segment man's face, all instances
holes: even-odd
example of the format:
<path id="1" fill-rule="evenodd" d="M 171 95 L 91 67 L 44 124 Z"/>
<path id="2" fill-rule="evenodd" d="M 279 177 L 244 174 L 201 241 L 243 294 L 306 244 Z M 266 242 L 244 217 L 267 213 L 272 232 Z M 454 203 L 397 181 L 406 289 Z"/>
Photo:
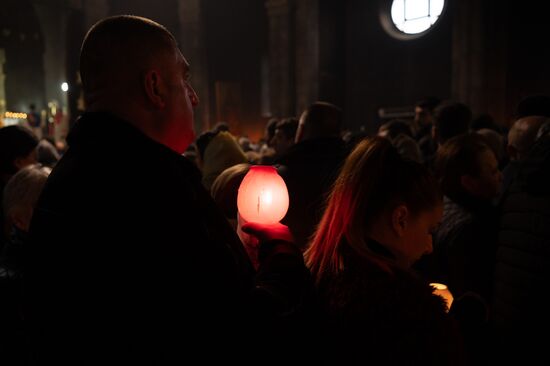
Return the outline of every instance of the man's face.
<path id="1" fill-rule="evenodd" d="M 502 179 L 502 175 L 498 167 L 498 163 L 493 152 L 487 148 L 478 158 L 479 170 L 479 175 L 476 177 L 471 177 L 472 183 L 467 189 L 469 193 L 477 197 L 489 200 L 497 196 L 499 191 Z"/>
<path id="2" fill-rule="evenodd" d="M 418 106 L 416 106 L 415 109 L 415 115 L 414 119 L 416 123 L 420 126 L 423 126 L 428 125 L 432 123 L 432 116 L 429 110 Z"/>
<path id="3" fill-rule="evenodd" d="M 288 138 L 285 134 L 281 129 L 277 128 L 275 131 L 275 134 L 271 141 L 271 146 L 272 146 L 278 155 L 283 154 L 289 148 L 293 145 L 294 145 L 294 137 Z"/>
<path id="4" fill-rule="evenodd" d="M 167 137 L 170 146 L 178 152 L 183 153 L 186 149 L 195 139 L 195 135 L 193 121 L 193 109 L 198 105 L 199 101 L 198 97 L 189 82 L 189 65 L 179 50 L 175 49 L 176 56 L 166 62 L 166 67 L 164 71 L 164 76 L 168 91 L 168 95 L 166 103 Z"/>

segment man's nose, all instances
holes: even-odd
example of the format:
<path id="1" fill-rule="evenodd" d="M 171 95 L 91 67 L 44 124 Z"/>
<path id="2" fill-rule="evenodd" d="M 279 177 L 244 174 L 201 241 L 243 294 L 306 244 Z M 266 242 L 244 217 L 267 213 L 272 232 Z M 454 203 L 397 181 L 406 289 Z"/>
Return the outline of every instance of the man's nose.
<path id="1" fill-rule="evenodd" d="M 198 106 L 199 102 L 199 98 L 194 89 L 189 85 L 188 86 L 189 90 L 189 94 L 192 105 L 194 107 Z"/>

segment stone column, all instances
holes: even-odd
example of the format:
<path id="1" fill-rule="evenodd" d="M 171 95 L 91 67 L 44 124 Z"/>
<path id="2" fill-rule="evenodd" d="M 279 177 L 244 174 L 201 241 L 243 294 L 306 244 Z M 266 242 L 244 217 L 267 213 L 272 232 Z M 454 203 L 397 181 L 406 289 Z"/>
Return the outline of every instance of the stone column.
<path id="1" fill-rule="evenodd" d="M 303 110 L 310 104 L 319 98 L 319 48 L 320 44 L 319 35 L 319 0 L 299 0 L 296 5 L 296 59 L 295 63 L 296 71 L 296 112 L 298 117 Z"/>
<path id="2" fill-rule="evenodd" d="M 294 0 L 267 0 L 265 4 L 267 11 L 269 27 L 268 31 L 269 49 L 269 83 L 271 115 L 275 117 L 284 117 L 296 114 L 295 107 L 296 93 L 294 83 L 295 51 L 294 28 Z"/>
<path id="3" fill-rule="evenodd" d="M 199 97 L 199 105 L 195 111 L 195 130 L 199 133 L 210 128 L 211 117 L 210 112 L 211 100 L 208 79 L 208 62 L 205 41 L 205 36 L 203 14 L 201 0 L 178 0 L 178 13 L 180 24 L 180 33 L 175 35 L 179 42 L 180 48 L 190 65 L 191 75 L 191 84 Z"/>
<path id="4" fill-rule="evenodd" d="M 493 0 L 481 2 L 476 0 L 462 0 L 453 3 L 450 10 L 454 12 L 453 26 L 452 71 L 452 98 L 470 106 L 474 114 L 489 113 L 497 122 L 504 123 L 506 118 L 506 28 L 502 20 L 501 12 L 502 4 Z"/>
<path id="5" fill-rule="evenodd" d="M 66 107 L 66 95 L 60 88 L 62 82 L 67 81 L 66 68 L 66 55 L 65 38 L 67 23 L 67 8 L 63 6 L 50 6 L 40 3 L 34 3 L 35 9 L 39 18 L 43 33 L 45 50 L 44 55 L 45 87 L 47 102 L 55 101 L 62 104 Z"/>

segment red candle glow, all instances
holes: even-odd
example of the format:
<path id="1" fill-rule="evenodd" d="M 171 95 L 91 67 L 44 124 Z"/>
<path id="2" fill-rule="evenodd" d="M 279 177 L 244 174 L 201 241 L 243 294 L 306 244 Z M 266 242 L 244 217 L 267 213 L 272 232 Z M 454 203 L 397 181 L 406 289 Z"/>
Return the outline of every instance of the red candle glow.
<path id="1" fill-rule="evenodd" d="M 239 188 L 237 200 L 238 209 L 242 218 L 248 222 L 254 222 L 266 224 L 271 224 L 279 222 L 285 215 L 288 209 L 289 201 L 288 193 L 285 182 L 278 174 L 275 168 L 271 166 L 251 166 L 249 171 L 243 180 Z"/>

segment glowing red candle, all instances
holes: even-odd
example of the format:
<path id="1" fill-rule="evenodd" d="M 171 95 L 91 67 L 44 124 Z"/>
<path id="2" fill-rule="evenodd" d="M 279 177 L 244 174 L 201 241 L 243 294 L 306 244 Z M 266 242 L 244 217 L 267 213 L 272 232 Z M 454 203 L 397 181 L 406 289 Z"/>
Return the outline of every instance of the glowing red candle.
<path id="1" fill-rule="evenodd" d="M 285 182 L 278 174 L 275 168 L 271 166 L 251 166 L 249 171 L 243 180 L 239 188 L 237 200 L 238 209 L 242 218 L 248 222 L 254 222 L 268 224 L 273 224 L 279 222 L 285 215 L 288 209 L 289 201 L 288 193 Z"/>

